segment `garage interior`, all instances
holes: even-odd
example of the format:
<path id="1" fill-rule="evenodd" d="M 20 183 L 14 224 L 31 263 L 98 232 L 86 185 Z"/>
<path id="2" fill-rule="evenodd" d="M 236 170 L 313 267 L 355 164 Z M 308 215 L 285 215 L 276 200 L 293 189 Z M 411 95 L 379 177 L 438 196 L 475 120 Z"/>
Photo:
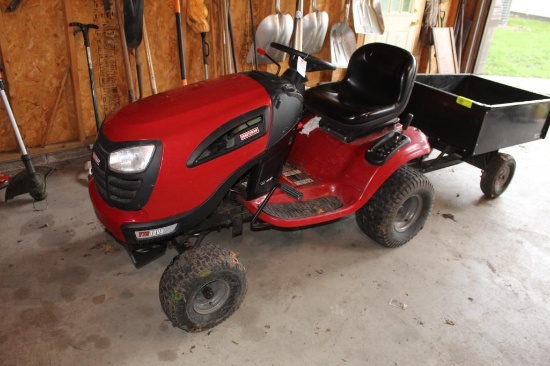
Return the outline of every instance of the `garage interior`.
<path id="1" fill-rule="evenodd" d="M 550 235 L 548 231 L 550 174 L 545 169 L 550 148 L 544 139 L 501 149 L 515 158 L 518 167 L 512 183 L 502 196 L 490 200 L 479 190 L 480 169 L 465 163 L 425 174 L 435 188 L 435 203 L 424 228 L 407 245 L 394 249 L 384 248 L 361 232 L 353 216 L 302 229 L 253 231 L 245 224 L 243 235 L 232 238 L 230 230 L 210 233 L 205 240 L 234 251 L 246 269 L 248 290 L 242 306 L 229 318 L 215 327 L 199 333 L 188 333 L 171 325 L 159 303 L 159 279 L 178 251 L 170 247 L 164 256 L 137 270 L 126 252 L 98 221 L 89 198 L 87 165 L 97 133 L 83 35 L 68 23 L 97 24 L 89 33 L 99 120 L 140 98 L 182 86 L 174 1 L 144 3 L 144 41 L 128 51 L 131 74 L 126 73 L 120 23 L 123 0 L 0 1 L 0 57 L 8 96 L 22 136 L 38 172 L 47 173 L 47 200 L 36 202 L 26 193 L 0 205 L 3 238 L 0 259 L 0 309 L 5 315 L 0 322 L 0 357 L 2 365 L 146 364 L 357 365 L 362 364 L 435 365 L 516 364 L 543 365 L 550 357 L 548 342 L 550 323 Z M 402 24 L 403 28 L 389 28 L 382 35 L 355 34 L 357 45 L 383 41 L 408 49 L 416 58 L 419 73 L 479 73 L 495 26 L 494 16 L 506 0 L 439 1 L 434 22 L 430 1 L 422 0 L 383 1 L 385 25 Z M 232 1 L 204 0 L 208 24 L 208 75 L 211 80 L 236 71 L 251 71 L 256 66 L 247 57 L 252 44 L 252 29 L 274 12 L 276 1 Z M 191 0 L 175 0 L 180 5 L 187 84 L 205 80 L 202 38 L 188 22 Z M 0 106 L 0 173 L 13 175 L 24 169 L 4 104 Z M 316 6 L 328 14 L 328 33 L 317 57 L 331 61 L 330 28 L 344 19 L 345 1 L 318 0 Z M 345 68 L 309 74 L 308 87 L 343 79 Z M 235 63 L 229 58 L 223 13 L 229 2 L 235 47 Z M 427 27 L 439 28 L 449 37 L 437 45 L 450 52 L 436 54 L 436 45 L 422 37 Z M 280 9 L 294 18 L 296 1 L 280 0 Z M 277 72 L 274 64 L 259 64 L 257 70 Z M 546 82 L 535 92 L 550 96 L 550 86 Z M 312 12 L 312 0 L 303 1 L 304 15 Z M 138 87 L 136 63 L 141 63 L 142 87 Z M 518 87 L 531 91 L 533 84 L 516 80 Z M 148 67 L 147 40 L 154 72 Z M 354 16 L 350 15 L 349 26 L 354 29 Z"/>

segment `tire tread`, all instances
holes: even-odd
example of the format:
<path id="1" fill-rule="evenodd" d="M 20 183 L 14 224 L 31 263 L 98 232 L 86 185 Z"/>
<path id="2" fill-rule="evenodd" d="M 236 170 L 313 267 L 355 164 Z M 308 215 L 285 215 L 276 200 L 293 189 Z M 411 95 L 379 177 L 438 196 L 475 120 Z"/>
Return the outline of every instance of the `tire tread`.
<path id="1" fill-rule="evenodd" d="M 426 176 L 410 167 L 404 166 L 397 170 L 387 179 L 373 196 L 356 214 L 356 221 L 363 232 L 378 243 L 386 247 L 395 248 L 403 245 L 410 240 L 419 232 L 430 213 L 433 203 L 434 189 L 431 183 Z M 419 190 L 424 191 L 429 195 L 430 199 L 423 204 L 428 205 L 427 210 L 419 220 L 422 220 L 421 225 L 408 232 L 404 239 L 396 237 L 392 231 L 394 217 L 396 211 L 413 192 Z"/>
<path id="2" fill-rule="evenodd" d="M 162 275 L 159 286 L 159 297 L 163 310 L 173 325 L 189 332 L 199 332 L 213 327 L 224 321 L 238 309 L 247 291 L 247 286 L 244 266 L 236 260 L 235 256 L 222 247 L 208 243 L 204 243 L 200 247 L 186 251 L 175 257 L 167 267 Z M 208 277 L 228 272 L 237 275 L 240 282 L 240 292 L 236 294 L 234 299 L 230 299 L 223 307 L 211 315 L 204 324 L 198 324 L 188 317 L 186 310 L 187 303 L 191 300 L 185 297 L 197 287 L 197 283 Z"/>

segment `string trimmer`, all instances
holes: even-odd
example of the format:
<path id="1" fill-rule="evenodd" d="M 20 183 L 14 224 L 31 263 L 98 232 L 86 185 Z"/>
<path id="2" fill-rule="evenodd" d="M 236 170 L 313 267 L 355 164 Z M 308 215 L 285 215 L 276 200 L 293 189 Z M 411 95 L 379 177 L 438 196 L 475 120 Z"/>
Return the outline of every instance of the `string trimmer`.
<path id="1" fill-rule="evenodd" d="M 30 157 L 28 154 L 20 133 L 8 99 L 5 92 L 2 69 L 0 69 L 0 93 L 16 137 L 17 142 L 21 151 L 21 158 L 25 168 L 25 170 L 17 174 L 12 178 L 9 181 L 6 191 L 5 200 L 9 200 L 21 194 L 29 193 L 35 201 L 43 201 L 47 196 L 45 177 L 41 173 L 37 173 L 35 170 Z"/>

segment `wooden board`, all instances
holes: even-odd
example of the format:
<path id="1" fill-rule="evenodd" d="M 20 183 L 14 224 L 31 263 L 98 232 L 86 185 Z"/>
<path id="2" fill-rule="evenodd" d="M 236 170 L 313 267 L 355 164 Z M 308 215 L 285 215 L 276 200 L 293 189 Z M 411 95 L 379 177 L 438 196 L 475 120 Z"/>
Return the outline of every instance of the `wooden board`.
<path id="1" fill-rule="evenodd" d="M 452 74 L 457 73 L 458 68 L 456 51 L 454 39 L 454 33 L 453 28 L 433 28 L 433 32 L 435 52 L 437 63 L 438 73 L 443 74 Z"/>

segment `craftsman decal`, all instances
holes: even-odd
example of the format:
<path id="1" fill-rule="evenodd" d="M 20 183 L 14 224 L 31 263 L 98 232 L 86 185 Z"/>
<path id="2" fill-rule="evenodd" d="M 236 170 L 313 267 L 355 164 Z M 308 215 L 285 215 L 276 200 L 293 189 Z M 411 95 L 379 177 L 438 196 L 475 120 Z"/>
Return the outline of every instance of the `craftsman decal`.
<path id="1" fill-rule="evenodd" d="M 243 141 L 253 136 L 258 134 L 260 131 L 258 127 L 256 127 L 239 135 L 241 141 Z"/>

